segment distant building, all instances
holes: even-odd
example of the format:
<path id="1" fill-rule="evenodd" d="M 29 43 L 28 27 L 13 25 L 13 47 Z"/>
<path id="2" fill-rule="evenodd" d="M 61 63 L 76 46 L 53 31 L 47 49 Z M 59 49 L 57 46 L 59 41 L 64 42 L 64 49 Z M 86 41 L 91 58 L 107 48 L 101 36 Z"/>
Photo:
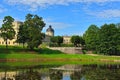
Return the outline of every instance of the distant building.
<path id="1" fill-rule="evenodd" d="M 48 29 L 46 30 L 45 37 L 42 42 L 44 43 L 48 43 L 49 45 L 50 41 L 50 38 L 54 36 L 54 30 L 51 25 L 50 25 Z"/>
<path id="2" fill-rule="evenodd" d="M 54 30 L 51 25 L 50 25 L 48 29 L 46 31 L 46 35 L 49 36 L 54 36 Z"/>
<path id="3" fill-rule="evenodd" d="M 66 44 L 70 44 L 71 42 L 71 36 L 63 36 L 63 43 Z"/>

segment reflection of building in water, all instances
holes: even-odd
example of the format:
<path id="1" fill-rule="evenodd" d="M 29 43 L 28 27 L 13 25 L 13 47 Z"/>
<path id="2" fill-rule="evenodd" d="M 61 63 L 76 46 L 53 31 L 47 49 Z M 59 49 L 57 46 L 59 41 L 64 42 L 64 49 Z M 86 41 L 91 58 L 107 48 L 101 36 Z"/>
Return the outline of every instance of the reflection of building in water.
<path id="1" fill-rule="evenodd" d="M 17 75 L 17 71 L 13 72 L 0 72 L 0 80 L 15 80 L 15 75 Z"/>
<path id="2" fill-rule="evenodd" d="M 32 68 L 22 69 L 18 71 L 8 71 L 0 72 L 0 80 L 67 80 L 64 78 L 68 77 L 70 79 L 66 79 L 69 80 L 96 80 L 120 80 L 120 65 L 106 65 L 108 66 L 104 65 L 81 65 L 83 66 L 79 65 L 66 65 L 64 66 L 59 66 L 54 68 L 48 67 L 50 68 L 42 68 L 38 69 L 38 68 L 36 69 Z M 106 74 L 111 74 L 109 75 L 104 75 Z"/>

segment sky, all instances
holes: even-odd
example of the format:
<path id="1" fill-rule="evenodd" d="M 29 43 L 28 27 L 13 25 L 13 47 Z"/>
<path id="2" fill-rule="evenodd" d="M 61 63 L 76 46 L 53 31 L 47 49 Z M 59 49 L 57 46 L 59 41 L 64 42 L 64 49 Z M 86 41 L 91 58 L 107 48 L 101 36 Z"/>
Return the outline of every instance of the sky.
<path id="1" fill-rule="evenodd" d="M 25 19 L 25 17 L 28 13 L 35 14 L 43 18 L 43 19 L 46 24 L 47 25 L 43 28 L 43 32 L 45 32 L 49 25 L 52 25 L 55 31 L 55 35 L 65 36 L 68 35 L 68 36 L 75 35 L 83 35 L 90 25 L 94 24 L 98 26 L 99 27 L 106 23 L 106 24 L 115 23 L 115 24 L 120 23 L 120 9 L 119 4 L 120 6 L 120 0 L 0 0 L 0 25 L 2 24 L 2 20 L 3 20 L 5 16 L 11 16 L 17 21 L 24 21 Z"/>

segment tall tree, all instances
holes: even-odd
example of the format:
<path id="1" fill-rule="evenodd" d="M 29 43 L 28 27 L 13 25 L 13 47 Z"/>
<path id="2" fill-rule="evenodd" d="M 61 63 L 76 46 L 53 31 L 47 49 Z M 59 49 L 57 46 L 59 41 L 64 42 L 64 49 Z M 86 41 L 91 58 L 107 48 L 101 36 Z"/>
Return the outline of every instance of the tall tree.
<path id="1" fill-rule="evenodd" d="M 20 24 L 18 35 L 17 33 L 17 38 L 16 42 L 21 43 L 23 44 L 23 48 L 24 48 L 24 44 L 27 42 L 28 38 L 28 33 L 27 35 L 28 31 L 26 26 L 24 26 L 24 24 L 22 24 L 21 26 Z"/>
<path id="2" fill-rule="evenodd" d="M 13 18 L 10 16 L 5 16 L 3 22 L 1 29 L 1 35 L 0 33 L 1 36 L 4 40 L 6 44 L 6 49 L 8 46 L 8 40 L 12 40 L 13 39 L 15 35 L 15 31 L 14 31 L 12 23 L 14 22 L 14 18 Z"/>
<path id="3" fill-rule="evenodd" d="M 98 41 L 99 43 L 98 39 L 99 33 L 99 28 L 95 25 L 90 25 L 90 26 L 83 36 L 83 38 L 84 38 L 87 49 L 92 50 L 96 50 L 97 49 Z"/>
<path id="4" fill-rule="evenodd" d="M 34 47 L 37 47 L 42 43 L 43 35 L 41 32 L 43 28 L 45 25 L 44 21 L 43 21 L 42 17 L 40 17 L 37 15 L 27 14 L 26 19 L 24 23 L 24 24 L 27 28 L 28 32 L 27 35 L 28 33 L 28 41 L 27 42 L 28 46 L 30 49 L 34 49 Z"/>
<path id="5" fill-rule="evenodd" d="M 101 27 L 99 35 L 100 44 L 98 50 L 102 53 L 110 55 L 112 54 L 116 54 L 117 52 L 117 45 L 119 44 L 118 41 L 119 41 L 118 38 L 118 30 L 116 26 L 114 25 L 116 24 L 111 24 L 107 25 L 109 24 L 105 24 L 102 26 Z"/>

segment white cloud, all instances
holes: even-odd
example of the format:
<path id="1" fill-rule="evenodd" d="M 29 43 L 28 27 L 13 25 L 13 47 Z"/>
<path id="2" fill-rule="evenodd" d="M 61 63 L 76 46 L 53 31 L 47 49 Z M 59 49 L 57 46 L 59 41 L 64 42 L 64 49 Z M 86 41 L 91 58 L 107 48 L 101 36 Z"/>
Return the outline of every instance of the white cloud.
<path id="1" fill-rule="evenodd" d="M 113 2 L 117 1 L 120 2 L 120 0 L 3 0 L 9 4 L 14 5 L 20 5 L 18 4 L 22 5 L 21 4 L 24 6 L 28 6 L 29 8 L 29 10 L 33 11 L 38 10 L 36 9 L 43 7 L 41 8 L 46 7 L 52 5 L 69 5 L 71 3 L 100 3 Z"/>
<path id="2" fill-rule="evenodd" d="M 54 29 L 63 29 L 73 26 L 67 23 L 59 22 L 55 22 L 51 21 L 49 22 L 50 21 L 46 22 L 46 26 L 49 27 L 47 26 L 52 25 Z"/>
<path id="3" fill-rule="evenodd" d="M 100 18 L 116 18 L 120 17 L 120 10 L 116 9 L 107 9 L 109 10 L 97 11 L 91 11 L 87 12 L 87 14 Z"/>

